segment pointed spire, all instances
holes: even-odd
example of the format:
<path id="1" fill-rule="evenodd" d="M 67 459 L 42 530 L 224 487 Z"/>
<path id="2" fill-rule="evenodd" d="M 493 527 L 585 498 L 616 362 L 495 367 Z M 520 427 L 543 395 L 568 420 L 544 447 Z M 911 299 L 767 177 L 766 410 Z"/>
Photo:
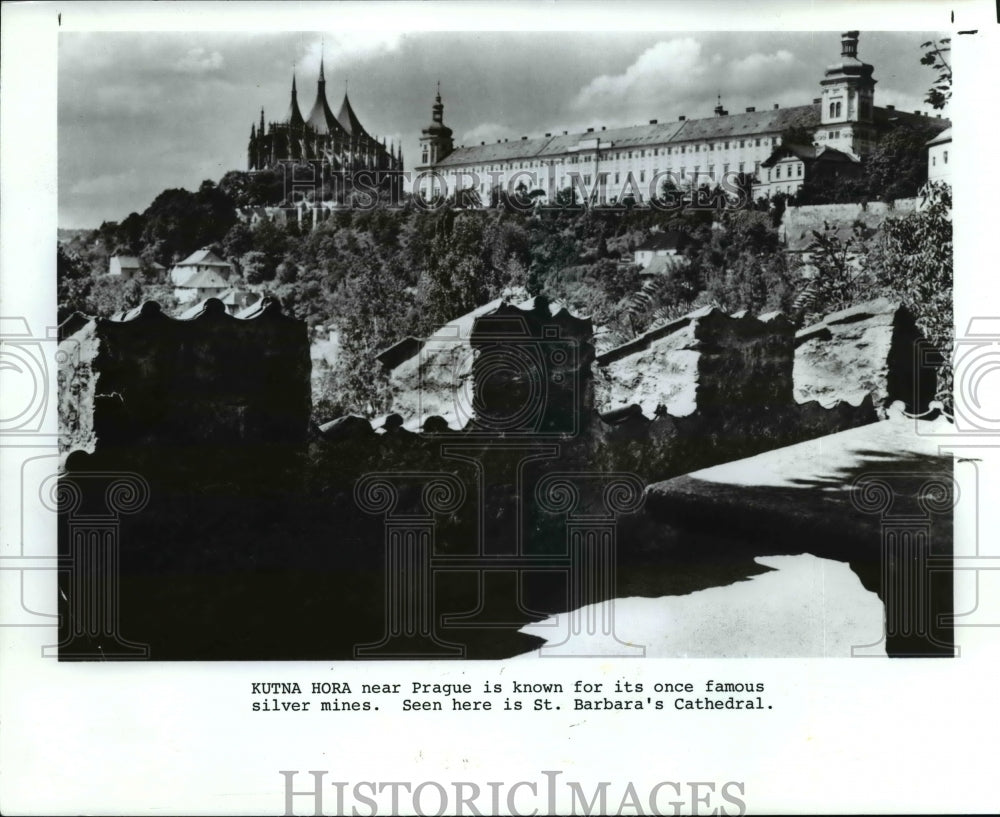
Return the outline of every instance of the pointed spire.
<path id="1" fill-rule="evenodd" d="M 289 110 L 286 120 L 288 124 L 294 127 L 301 127 L 304 122 L 297 100 L 296 76 L 293 68 L 293 77 L 291 91 L 291 98 Z"/>
<path id="2" fill-rule="evenodd" d="M 325 92 L 325 75 L 324 58 L 321 53 L 320 71 L 316 99 L 307 120 L 307 124 L 319 135 L 325 135 L 331 132 L 339 130 L 336 118 L 329 107 Z"/>

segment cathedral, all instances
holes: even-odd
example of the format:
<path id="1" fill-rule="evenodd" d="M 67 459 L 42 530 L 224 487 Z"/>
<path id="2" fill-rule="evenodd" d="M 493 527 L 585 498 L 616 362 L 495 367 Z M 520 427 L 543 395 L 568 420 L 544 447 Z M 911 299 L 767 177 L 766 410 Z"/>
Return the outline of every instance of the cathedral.
<path id="1" fill-rule="evenodd" d="M 316 99 L 307 117 L 303 117 L 298 103 L 296 81 L 293 75 L 289 110 L 282 121 L 266 123 L 262 107 L 259 124 L 251 126 L 248 150 L 248 170 L 253 171 L 279 167 L 283 165 L 307 163 L 321 168 L 324 176 L 334 173 L 353 173 L 359 171 L 396 171 L 404 169 L 402 151 L 369 134 L 356 116 L 346 92 L 337 115 L 332 112 L 326 97 L 324 67 L 321 59 Z"/>

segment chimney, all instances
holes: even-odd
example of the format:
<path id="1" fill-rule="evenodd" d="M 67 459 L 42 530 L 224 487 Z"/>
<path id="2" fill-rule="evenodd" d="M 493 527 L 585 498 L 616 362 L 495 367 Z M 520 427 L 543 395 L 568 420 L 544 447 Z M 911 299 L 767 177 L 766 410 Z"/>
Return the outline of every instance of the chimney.
<path id="1" fill-rule="evenodd" d="M 812 100 L 813 104 L 817 104 L 821 103 L 822 99 L 820 98 L 815 98 Z"/>
<path id="2" fill-rule="evenodd" d="M 605 126 L 601 126 L 601 131 L 605 131 L 606 129 L 606 127 Z"/>
<path id="3" fill-rule="evenodd" d="M 895 109 L 895 106 L 890 104 L 885 106 L 887 110 L 892 111 L 896 110 Z"/>
<path id="4" fill-rule="evenodd" d="M 915 109 L 914 114 L 918 116 L 921 114 L 920 110 L 916 110 Z"/>
<path id="5" fill-rule="evenodd" d="M 564 130 L 563 133 L 563 135 L 568 135 L 568 130 Z"/>
<path id="6" fill-rule="evenodd" d="M 485 144 L 485 142 L 483 141 L 481 141 L 481 146 L 484 146 Z"/>
<path id="7" fill-rule="evenodd" d="M 526 136 L 522 136 L 521 139 L 522 141 L 526 141 L 528 137 Z"/>
<path id="8" fill-rule="evenodd" d="M 594 128 L 593 127 L 589 127 L 586 132 L 588 133 L 592 133 L 594 130 Z"/>
<path id="9" fill-rule="evenodd" d="M 936 117 L 936 118 L 941 119 L 941 114 L 937 114 Z"/>
<path id="10" fill-rule="evenodd" d="M 756 107 L 751 106 L 746 108 L 746 112 L 748 113 L 752 113 L 756 111 Z"/>
<path id="11" fill-rule="evenodd" d="M 658 124 L 658 120 L 656 119 L 652 119 L 648 121 L 650 125 L 654 125 Z"/>
<path id="12" fill-rule="evenodd" d="M 859 32 L 856 30 L 842 33 L 842 57 L 847 58 L 857 58 Z"/>
<path id="13" fill-rule="evenodd" d="M 547 132 L 546 134 L 545 132 L 545 137 L 551 137 L 552 135 L 551 133 Z"/>
<path id="14" fill-rule="evenodd" d="M 779 108 L 779 104 L 778 103 L 774 103 L 773 105 L 773 109 L 776 110 L 780 109 Z"/>
<path id="15" fill-rule="evenodd" d="M 679 117 L 679 121 L 684 121 L 686 120 L 686 116 L 684 115 L 680 115 Z"/>

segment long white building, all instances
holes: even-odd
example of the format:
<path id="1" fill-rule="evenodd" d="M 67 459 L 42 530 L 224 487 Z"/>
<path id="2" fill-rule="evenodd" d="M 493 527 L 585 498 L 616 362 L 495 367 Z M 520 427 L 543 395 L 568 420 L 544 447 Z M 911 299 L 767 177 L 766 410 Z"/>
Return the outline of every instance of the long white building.
<path id="1" fill-rule="evenodd" d="M 948 128 L 949 120 L 874 106 L 874 67 L 858 59 L 858 31 L 842 34 L 840 60 L 828 67 L 820 83 L 822 93 L 809 104 L 791 107 L 747 108 L 744 113 L 730 114 L 719 102 L 712 117 L 665 122 L 652 119 L 645 125 L 607 129 L 603 127 L 588 128 L 585 133 L 562 133 L 454 148 L 451 129 L 444 124 L 440 91 L 435 99 L 432 123 L 423 130 L 416 188 L 427 198 L 443 191 L 474 190 L 485 203 L 497 185 L 512 191 L 522 184 L 530 190 L 542 189 L 551 202 L 559 192 L 573 186 L 586 201 L 606 203 L 632 195 L 639 203 L 658 193 L 668 178 L 680 189 L 717 185 L 739 173 L 752 175 L 754 196 L 796 192 L 812 168 L 823 167 L 838 172 L 873 148 L 881 134 L 897 124 L 918 123 Z M 794 155 L 775 155 L 783 133 L 794 127 L 813 132 L 813 144 Z"/>

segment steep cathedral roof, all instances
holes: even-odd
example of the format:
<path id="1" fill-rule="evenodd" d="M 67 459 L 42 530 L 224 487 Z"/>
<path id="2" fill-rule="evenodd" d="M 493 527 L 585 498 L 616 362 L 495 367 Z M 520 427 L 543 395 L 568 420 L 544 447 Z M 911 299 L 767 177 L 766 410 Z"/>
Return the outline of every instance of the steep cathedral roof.
<path id="1" fill-rule="evenodd" d="M 293 78 L 291 94 L 290 108 L 286 120 L 288 124 L 294 127 L 300 127 L 305 123 L 298 105 L 296 85 L 296 80 L 293 73 Z"/>
<path id="2" fill-rule="evenodd" d="M 323 62 L 321 59 L 320 72 L 317 91 L 317 97 L 307 120 L 308 125 L 317 133 L 323 135 L 328 133 L 342 131 L 343 129 L 328 104 L 325 92 L 325 80 Z"/>
<path id="3" fill-rule="evenodd" d="M 370 138 L 353 110 L 346 92 L 339 111 L 336 117 L 339 123 L 348 134 L 357 139 L 368 137 Z"/>

